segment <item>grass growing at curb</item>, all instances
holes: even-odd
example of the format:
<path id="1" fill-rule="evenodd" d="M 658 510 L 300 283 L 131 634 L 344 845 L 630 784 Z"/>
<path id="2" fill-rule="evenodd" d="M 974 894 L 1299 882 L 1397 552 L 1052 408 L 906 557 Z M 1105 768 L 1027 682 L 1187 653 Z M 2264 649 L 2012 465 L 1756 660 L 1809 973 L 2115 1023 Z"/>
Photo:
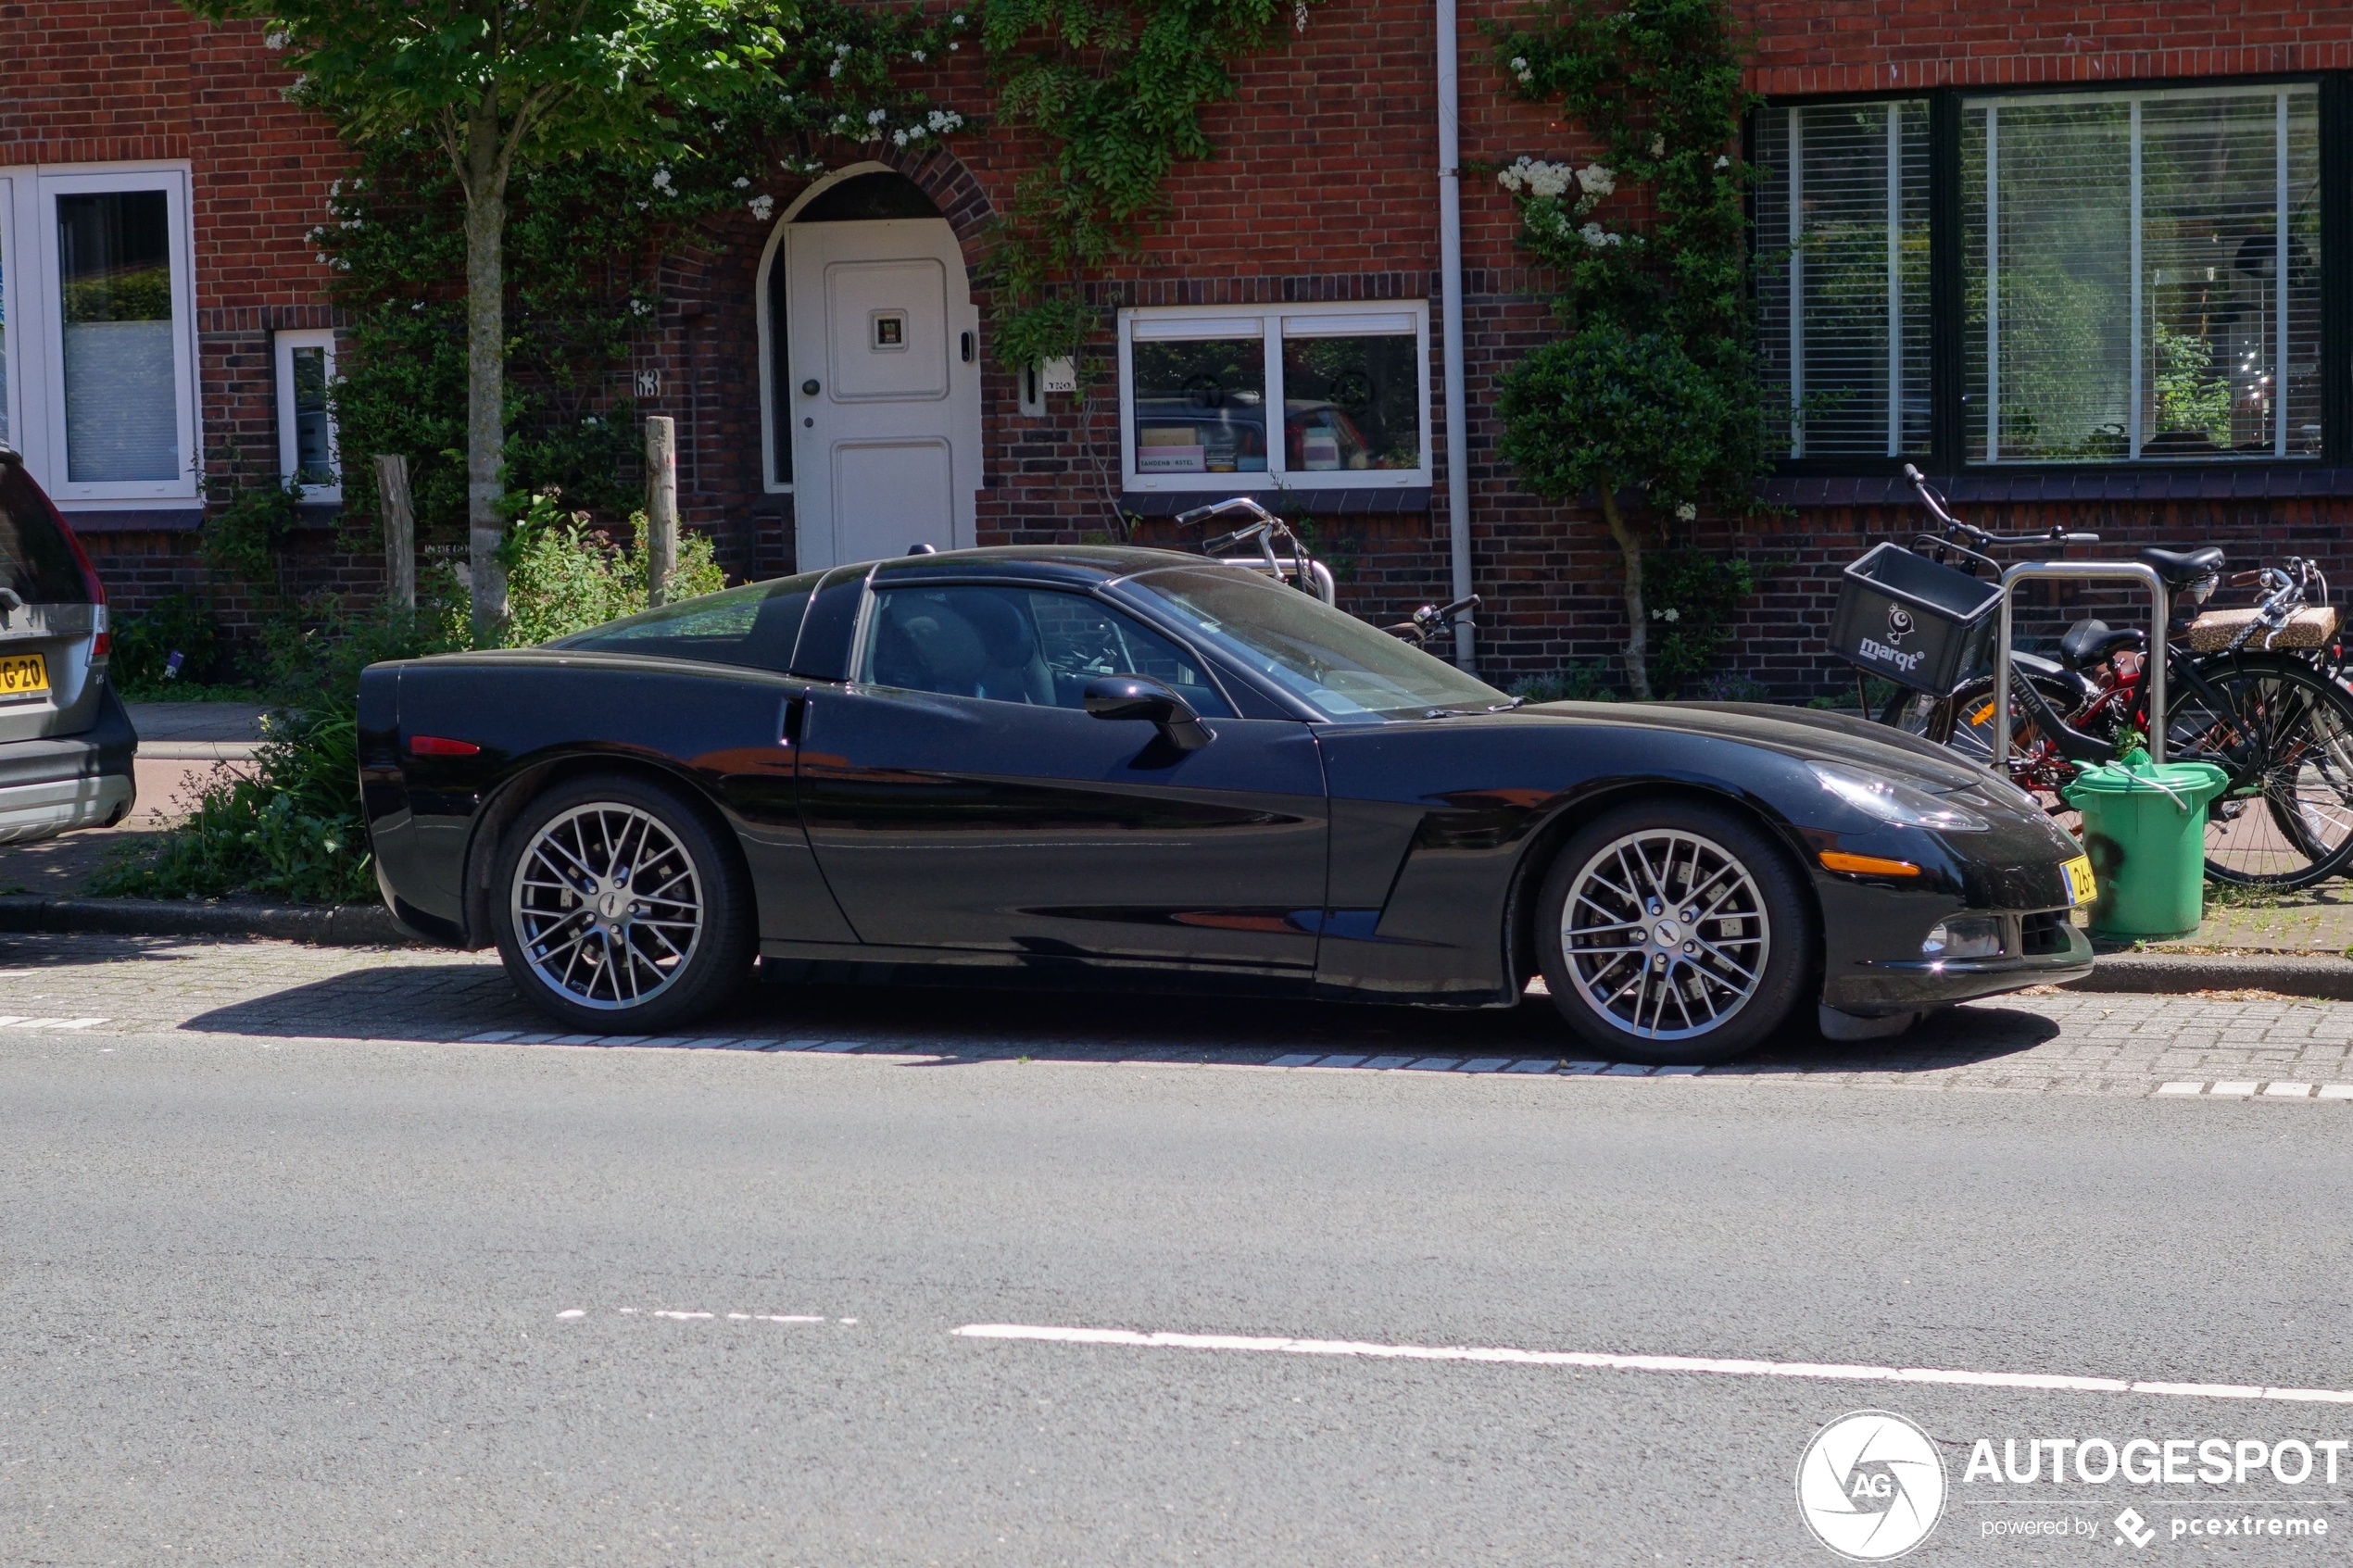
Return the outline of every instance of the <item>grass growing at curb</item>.
<path id="1" fill-rule="evenodd" d="M 170 898 L 217 897 L 241 891 L 298 903 L 336 904 L 372 898 L 375 889 L 357 797 L 357 736 L 355 714 L 338 705 L 297 714 L 272 714 L 251 776 L 227 778 L 204 789 L 189 820 L 145 852 L 107 865 L 91 880 L 90 890 L 101 896 Z"/>

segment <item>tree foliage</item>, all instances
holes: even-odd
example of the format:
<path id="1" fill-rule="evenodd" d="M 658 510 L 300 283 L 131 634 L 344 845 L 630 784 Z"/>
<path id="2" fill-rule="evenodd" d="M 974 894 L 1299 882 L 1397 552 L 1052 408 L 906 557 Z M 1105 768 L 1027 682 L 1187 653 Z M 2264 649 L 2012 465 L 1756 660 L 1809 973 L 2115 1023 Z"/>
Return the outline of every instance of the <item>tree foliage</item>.
<path id="1" fill-rule="evenodd" d="M 1598 158 L 1584 169 L 1523 158 L 1499 176 L 1520 207 L 1523 243 L 1561 271 L 1566 284 L 1555 304 L 1566 331 L 1507 371 L 1500 402 L 1505 455 L 1535 493 L 1557 500 L 1593 491 L 1626 562 L 1629 683 L 1642 697 L 1652 689 L 1642 559 L 1653 522 L 1626 515 L 1620 497 L 1629 491 L 1644 497 L 1654 516 L 1689 521 L 1704 503 L 1744 508 L 1768 460 L 1747 274 L 1746 169 L 1736 152 L 1740 118 L 1750 105 L 1726 0 L 1541 0 L 1522 27 L 1500 31 L 1496 49 L 1524 97 L 1552 104 L 1597 147 Z"/>

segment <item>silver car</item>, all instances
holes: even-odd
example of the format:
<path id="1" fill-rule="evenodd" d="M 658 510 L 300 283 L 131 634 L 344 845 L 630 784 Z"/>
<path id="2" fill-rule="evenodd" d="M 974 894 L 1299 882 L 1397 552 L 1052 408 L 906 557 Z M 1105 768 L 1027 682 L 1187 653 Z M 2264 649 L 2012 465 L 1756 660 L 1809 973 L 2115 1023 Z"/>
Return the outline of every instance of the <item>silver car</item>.
<path id="1" fill-rule="evenodd" d="M 0 843 L 22 843 L 81 828 L 113 825 L 128 816 L 135 800 L 133 760 L 137 738 L 124 706 L 107 680 L 107 613 L 103 587 L 69 528 L 12 451 L 0 446 Z"/>

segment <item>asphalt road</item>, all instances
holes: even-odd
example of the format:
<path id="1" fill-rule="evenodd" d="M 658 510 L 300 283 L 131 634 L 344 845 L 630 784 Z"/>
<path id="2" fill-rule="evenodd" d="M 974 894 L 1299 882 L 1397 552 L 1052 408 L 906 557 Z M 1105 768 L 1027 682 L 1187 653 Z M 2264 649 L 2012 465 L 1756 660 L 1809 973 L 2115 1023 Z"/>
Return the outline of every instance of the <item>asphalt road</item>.
<path id="1" fill-rule="evenodd" d="M 1963 1480 L 1976 1440 L 2353 1439 L 2353 1403 L 1781 1375 L 960 1336 L 976 1324 L 1883 1366 L 2331 1391 L 2353 1388 L 2346 1300 L 2353 1181 L 2343 1100 L 1888 1091 L 1754 1077 L 1648 1078 L 1232 1067 L 1009 1054 L 571 1048 L 290 1033 L 245 1000 L 170 1022 L 0 1031 L 0 1563 L 952 1564 L 1826 1563 L 1793 1494 L 1799 1457 L 1823 1423 L 1876 1407 L 1919 1423 L 1944 1453 L 1951 1500 L 1911 1562 L 2020 1563 L 2123 1557 L 2326 1562 L 2353 1546 L 2353 1450 L 2338 1481 L 2052 1486 Z M 2173 1520 L 2327 1518 L 2327 1537 L 2171 1537 Z M 251 947 L 177 950 L 173 982 L 199 996 Z M 997 1029 L 1054 1026 L 1057 1004 L 970 1001 Z M 56 1012 L 69 968 L 7 975 L 35 1004 Z M 2145 1549 L 2118 1545 L 2110 1521 L 2129 1504 L 2155 1533 Z M 2096 1531 L 2058 1539 L 1986 1532 L 2054 1520 Z M 1997 1035 L 2016 1016 L 1983 1010 L 1953 1027 Z"/>

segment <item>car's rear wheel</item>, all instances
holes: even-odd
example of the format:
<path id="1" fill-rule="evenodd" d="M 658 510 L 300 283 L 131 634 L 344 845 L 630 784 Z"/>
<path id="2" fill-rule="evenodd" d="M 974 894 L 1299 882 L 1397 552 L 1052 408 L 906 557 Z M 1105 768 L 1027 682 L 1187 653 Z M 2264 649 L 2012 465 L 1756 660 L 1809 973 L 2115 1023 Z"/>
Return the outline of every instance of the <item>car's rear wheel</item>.
<path id="1" fill-rule="evenodd" d="M 1726 1060 L 1757 1045 L 1787 1019 L 1814 968 L 1815 935 L 1801 885 L 1787 853 L 1743 818 L 1701 803 L 1674 801 L 1616 809 L 1577 832 L 1564 847 L 1545 878 L 1537 912 L 1537 955 L 1555 1006 L 1584 1047 L 1598 1058 L 1656 1063 L 1703 1063 Z"/>
<path id="2" fill-rule="evenodd" d="M 492 889 L 497 944 L 510 975 L 527 1000 L 568 1023 L 602 1034 L 658 1032 L 691 1022 L 725 1000 L 748 972 L 752 946 L 750 899 L 741 866 L 704 815 L 678 793 L 650 782 L 623 776 L 590 776 L 560 785 L 526 805 L 503 838 Z"/>

